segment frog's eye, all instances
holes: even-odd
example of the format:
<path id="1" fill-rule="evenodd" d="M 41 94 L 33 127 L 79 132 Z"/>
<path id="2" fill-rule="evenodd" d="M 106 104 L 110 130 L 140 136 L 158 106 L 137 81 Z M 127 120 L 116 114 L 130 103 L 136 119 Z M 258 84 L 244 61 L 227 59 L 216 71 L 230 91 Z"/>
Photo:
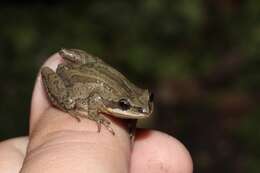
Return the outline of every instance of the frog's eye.
<path id="1" fill-rule="evenodd" d="M 149 96 L 149 102 L 153 102 L 154 98 L 154 94 L 151 92 Z"/>
<path id="2" fill-rule="evenodd" d="M 122 110 L 126 110 L 130 109 L 130 102 L 129 104 L 128 100 L 124 99 L 121 99 L 121 101 L 120 99 L 118 103 L 119 105 Z"/>

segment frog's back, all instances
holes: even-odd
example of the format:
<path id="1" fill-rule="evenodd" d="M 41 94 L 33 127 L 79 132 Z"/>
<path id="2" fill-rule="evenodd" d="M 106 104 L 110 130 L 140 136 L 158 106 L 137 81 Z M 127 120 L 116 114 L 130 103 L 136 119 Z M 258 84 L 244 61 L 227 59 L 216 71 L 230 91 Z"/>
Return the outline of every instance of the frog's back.
<path id="1" fill-rule="evenodd" d="M 141 89 L 137 87 L 132 83 L 123 75 L 118 71 L 112 67 L 101 60 L 101 61 L 93 63 L 89 63 L 85 64 L 80 67 L 80 76 L 82 76 L 81 81 L 85 80 L 86 83 L 99 83 L 102 88 L 103 86 L 104 90 L 104 92 L 113 92 L 112 96 L 113 95 L 114 95 L 122 97 L 130 97 L 137 94 L 142 92 L 142 89 Z"/>

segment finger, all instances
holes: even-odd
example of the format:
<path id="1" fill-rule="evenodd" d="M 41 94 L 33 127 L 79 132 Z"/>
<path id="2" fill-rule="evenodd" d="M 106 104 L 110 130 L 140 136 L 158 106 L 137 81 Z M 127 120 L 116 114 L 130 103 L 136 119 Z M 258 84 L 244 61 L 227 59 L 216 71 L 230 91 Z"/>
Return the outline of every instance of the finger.
<path id="1" fill-rule="evenodd" d="M 122 173 L 127 172 L 129 168 L 130 146 L 129 136 L 126 131 L 119 122 L 115 122 L 111 123 L 111 127 L 115 132 L 115 136 L 102 126 L 100 134 L 97 131 L 97 126 L 95 122 L 87 119 L 81 119 L 80 123 L 66 113 L 59 110 L 50 105 L 41 82 L 41 77 L 39 76 L 36 81 L 35 88 L 33 93 L 30 123 L 30 141 L 28 147 L 27 153 L 21 172 L 31 173 L 32 172 L 46 172 L 51 173 L 64 172 L 62 173 L 71 172 L 75 173 L 80 172 L 105 172 Z M 61 60 L 59 55 L 55 54 L 44 64 L 54 69 Z"/>
<path id="2" fill-rule="evenodd" d="M 42 79 L 40 73 L 38 73 L 33 91 L 32 99 L 31 104 L 31 115 L 33 115 L 34 116 L 30 116 L 30 131 L 31 131 L 38 120 L 45 110 L 51 106 L 43 87 L 42 83 Z M 49 66 L 50 68 L 55 69 L 57 65 L 58 64 L 62 62 L 62 60 L 60 56 L 57 53 L 53 55 L 42 65 L 45 66 Z"/>
<path id="3" fill-rule="evenodd" d="M 0 172 L 7 173 L 17 173 L 20 171 L 25 155 L 28 142 L 28 138 L 26 137 L 18 137 L 20 138 L 15 138 L 4 141 L 0 143 Z"/>
<path id="4" fill-rule="evenodd" d="M 169 173 L 167 172 L 176 173 L 192 173 L 192 168 L 193 168 L 191 156 L 185 147 L 176 139 L 166 134 L 156 131 L 151 131 L 143 130 L 137 132 L 136 137 L 136 141 L 133 147 L 133 151 L 131 159 L 131 163 L 130 172 L 133 173 L 149 172 L 150 173 Z"/>

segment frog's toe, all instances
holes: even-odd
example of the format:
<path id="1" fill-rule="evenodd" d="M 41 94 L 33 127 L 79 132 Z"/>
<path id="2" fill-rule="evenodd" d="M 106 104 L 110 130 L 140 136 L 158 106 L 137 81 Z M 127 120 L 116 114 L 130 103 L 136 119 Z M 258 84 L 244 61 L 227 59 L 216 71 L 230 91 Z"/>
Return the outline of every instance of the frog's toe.
<path id="1" fill-rule="evenodd" d="M 97 132 L 100 133 L 101 131 L 101 122 L 97 122 L 97 128 L 98 128 Z"/>
<path id="2" fill-rule="evenodd" d="M 114 130 L 110 127 L 111 122 L 103 117 L 101 119 L 101 117 L 97 120 L 95 120 L 97 124 L 98 130 L 99 133 L 101 130 L 101 125 L 103 125 L 112 135 L 116 135 L 115 134 Z"/>
<path id="3" fill-rule="evenodd" d="M 101 122 L 108 131 L 113 135 L 115 135 L 115 134 L 114 130 L 110 127 L 111 122 L 109 120 L 103 119 L 105 120 Z"/>
<path id="4" fill-rule="evenodd" d="M 113 129 L 109 126 L 106 127 L 109 132 L 113 135 L 115 135 L 115 133 Z"/>
<path id="5" fill-rule="evenodd" d="M 80 116 L 81 117 L 83 116 L 77 113 L 72 111 L 68 111 L 69 115 L 70 115 L 74 118 L 79 122 L 81 122 Z"/>

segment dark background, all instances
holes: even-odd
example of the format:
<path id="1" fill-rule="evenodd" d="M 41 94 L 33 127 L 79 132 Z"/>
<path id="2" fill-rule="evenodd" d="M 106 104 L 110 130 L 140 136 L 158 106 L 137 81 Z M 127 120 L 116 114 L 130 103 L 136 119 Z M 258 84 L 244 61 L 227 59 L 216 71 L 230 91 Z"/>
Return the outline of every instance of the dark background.
<path id="1" fill-rule="evenodd" d="M 260 110 L 258 105 L 260 98 L 259 88 L 260 84 L 260 0 L 130 0 L 126 1 L 120 0 L 107 1 L 103 0 L 79 1 L 68 2 L 64 1 L 39 1 L 9 1 L 0 3 L 0 93 L 0 140 L 23 135 L 27 135 L 31 93 L 36 75 L 41 65 L 48 57 L 62 47 L 69 48 L 79 48 L 101 57 L 107 62 L 118 69 L 139 86 L 152 89 L 155 94 L 156 104 L 154 116 L 150 121 L 141 123 L 141 125 L 166 132 L 181 140 L 190 151 L 194 161 L 194 173 L 208 173 L 245 172 L 256 173 L 260 172 L 260 127 Z"/>

